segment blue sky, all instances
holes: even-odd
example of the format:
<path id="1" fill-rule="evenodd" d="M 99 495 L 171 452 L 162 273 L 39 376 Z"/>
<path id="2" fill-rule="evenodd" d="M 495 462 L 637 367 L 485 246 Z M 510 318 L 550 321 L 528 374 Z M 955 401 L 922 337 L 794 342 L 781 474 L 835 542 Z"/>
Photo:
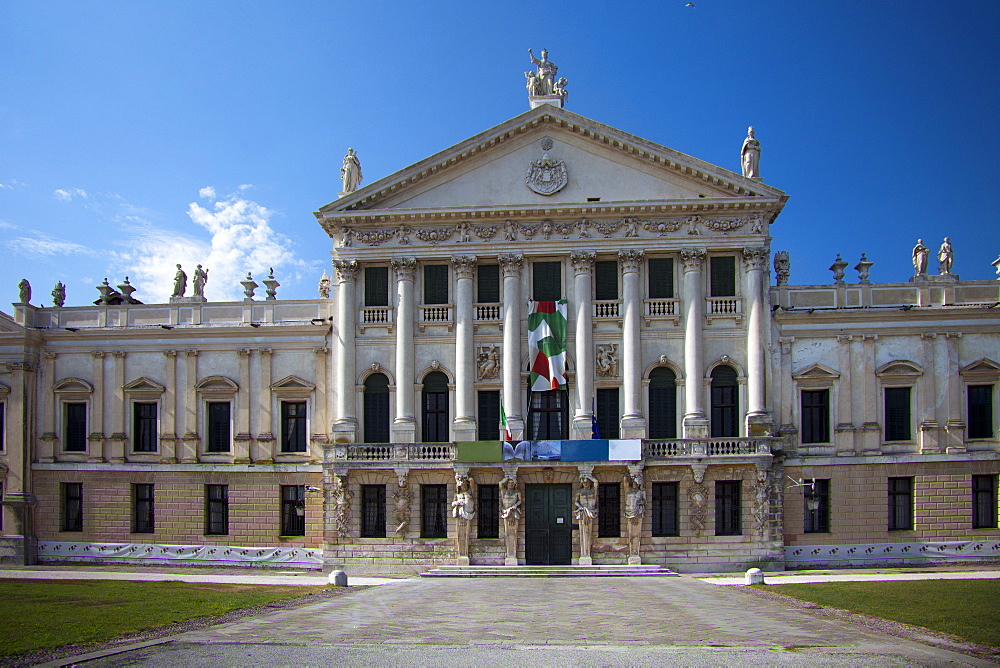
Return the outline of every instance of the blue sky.
<path id="1" fill-rule="evenodd" d="M 339 166 L 348 146 L 358 150 L 367 184 L 527 110 L 523 74 L 530 66 L 526 50 L 546 48 L 569 82 L 569 110 L 730 169 L 739 170 L 739 148 L 750 123 L 762 144 L 761 171 L 765 181 L 791 196 L 773 231 L 773 248 L 791 251 L 793 284 L 829 283 L 829 266 L 838 252 L 853 265 L 864 251 L 873 262 L 872 281 L 905 281 L 911 275 L 910 252 L 918 236 L 934 249 L 949 235 L 957 253 L 954 270 L 965 279 L 994 279 L 991 263 L 1000 253 L 1000 122 L 1000 39 L 1000 3 L 926 1 L 753 2 L 733 0 L 665 0 L 629 2 L 228 2 L 0 2 L 0 302 L 16 301 L 18 279 L 30 280 L 36 304 L 51 303 L 48 294 L 57 279 L 68 285 L 67 305 L 88 304 L 104 278 L 117 285 L 127 274 L 144 302 L 164 301 L 176 262 L 210 268 L 209 299 L 235 298 L 246 270 L 260 280 L 273 265 L 281 298 L 312 298 L 318 277 L 329 264 L 330 241 L 311 215 L 340 191 Z"/>

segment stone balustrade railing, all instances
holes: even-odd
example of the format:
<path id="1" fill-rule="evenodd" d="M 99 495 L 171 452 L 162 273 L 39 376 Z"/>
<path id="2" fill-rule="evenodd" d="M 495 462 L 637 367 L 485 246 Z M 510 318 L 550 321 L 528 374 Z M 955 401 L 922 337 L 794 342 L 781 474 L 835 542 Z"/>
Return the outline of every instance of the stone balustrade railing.
<path id="1" fill-rule="evenodd" d="M 478 321 L 500 321 L 502 316 L 500 303 L 478 303 L 474 305 L 475 313 L 475 319 Z"/>
<path id="2" fill-rule="evenodd" d="M 593 316 L 596 318 L 616 318 L 620 317 L 620 300 L 602 300 L 593 302 Z"/>

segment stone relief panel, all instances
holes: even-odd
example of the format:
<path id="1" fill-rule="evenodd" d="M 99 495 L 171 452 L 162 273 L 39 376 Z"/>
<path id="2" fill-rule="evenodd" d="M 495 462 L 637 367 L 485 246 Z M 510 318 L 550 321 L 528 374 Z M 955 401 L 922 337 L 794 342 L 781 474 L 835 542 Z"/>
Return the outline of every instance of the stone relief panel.
<path id="1" fill-rule="evenodd" d="M 616 377 L 618 373 L 619 358 L 618 357 L 618 348 L 617 344 L 599 344 L 596 348 L 596 363 L 595 370 L 598 376 L 605 377 Z"/>
<path id="2" fill-rule="evenodd" d="M 501 357 L 499 347 L 495 344 L 491 344 L 484 346 L 480 346 L 477 352 L 477 374 L 479 380 L 499 379 Z"/>

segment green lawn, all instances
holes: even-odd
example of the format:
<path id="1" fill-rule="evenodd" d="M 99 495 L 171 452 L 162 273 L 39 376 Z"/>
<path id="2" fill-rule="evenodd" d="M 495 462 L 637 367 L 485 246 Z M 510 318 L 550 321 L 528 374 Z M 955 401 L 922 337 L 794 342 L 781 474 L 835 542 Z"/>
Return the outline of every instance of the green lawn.
<path id="1" fill-rule="evenodd" d="M 1000 647 L 1000 617 L 997 613 L 997 606 L 1000 601 L 1000 580 L 924 580 L 920 581 L 901 581 L 763 585 L 756 588 L 835 608 L 865 615 L 909 624 L 961 637 L 974 642 Z"/>
<path id="2" fill-rule="evenodd" d="M 321 591 L 324 587 L 242 585 L 171 582 L 144 582 L 85 580 L 0 580 L 0 597 L 3 613 L 0 617 L 0 656 L 20 654 L 31 650 L 104 640 L 159 626 L 298 597 Z"/>

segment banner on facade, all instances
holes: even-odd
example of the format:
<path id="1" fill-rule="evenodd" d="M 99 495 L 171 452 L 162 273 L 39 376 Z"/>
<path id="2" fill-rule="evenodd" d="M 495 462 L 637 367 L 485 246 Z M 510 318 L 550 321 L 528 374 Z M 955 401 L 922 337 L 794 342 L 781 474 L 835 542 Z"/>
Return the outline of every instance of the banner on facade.
<path id="1" fill-rule="evenodd" d="M 456 443 L 456 461 L 466 463 L 482 463 L 506 461 L 561 461 L 568 462 L 591 461 L 637 461 L 642 459 L 641 439 L 603 440 L 585 440 L 482 441 L 460 442 Z"/>
<path id="2" fill-rule="evenodd" d="M 529 387 L 531 391 L 545 391 L 558 389 L 567 383 L 566 360 L 567 299 L 557 301 L 529 301 L 528 326 L 528 334 L 530 369 Z"/>

